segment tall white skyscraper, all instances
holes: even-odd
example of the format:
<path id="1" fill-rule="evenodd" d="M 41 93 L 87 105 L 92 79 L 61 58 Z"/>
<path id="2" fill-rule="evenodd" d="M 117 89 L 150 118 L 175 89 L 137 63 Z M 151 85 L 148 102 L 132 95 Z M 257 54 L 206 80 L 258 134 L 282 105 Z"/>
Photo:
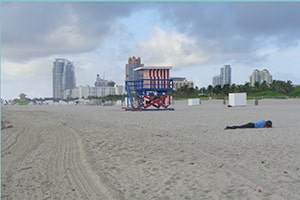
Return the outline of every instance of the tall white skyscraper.
<path id="1" fill-rule="evenodd" d="M 224 65 L 224 67 L 220 68 L 220 75 L 217 75 L 213 77 L 213 86 L 220 85 L 222 86 L 226 84 L 231 84 L 231 66 L 229 65 Z"/>
<path id="2" fill-rule="evenodd" d="M 68 61 L 67 59 L 57 58 L 53 64 L 53 98 L 56 99 L 62 99 L 67 97 L 67 98 L 72 94 L 66 95 L 64 94 L 69 93 L 65 91 L 72 91 L 76 84 L 74 67 L 72 62 Z"/>
<path id="3" fill-rule="evenodd" d="M 226 84 L 231 84 L 231 66 L 229 65 L 225 65 L 225 66 L 221 68 L 222 85 L 222 86 Z"/>

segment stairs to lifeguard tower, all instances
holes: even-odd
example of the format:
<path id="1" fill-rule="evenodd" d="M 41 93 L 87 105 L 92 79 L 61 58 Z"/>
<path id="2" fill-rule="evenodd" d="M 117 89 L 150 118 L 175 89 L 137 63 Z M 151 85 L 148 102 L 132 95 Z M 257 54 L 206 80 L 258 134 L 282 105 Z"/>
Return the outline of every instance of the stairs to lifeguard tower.
<path id="1" fill-rule="evenodd" d="M 130 105 L 130 106 L 133 111 L 134 107 L 134 102 L 133 93 L 135 90 L 135 81 L 126 81 L 126 90 Z"/>

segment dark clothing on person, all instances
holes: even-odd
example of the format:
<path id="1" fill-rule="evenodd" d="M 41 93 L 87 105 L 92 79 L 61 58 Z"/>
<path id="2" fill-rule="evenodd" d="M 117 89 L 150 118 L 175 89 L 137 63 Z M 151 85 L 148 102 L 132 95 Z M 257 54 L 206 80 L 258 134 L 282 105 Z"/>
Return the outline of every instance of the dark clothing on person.
<path id="1" fill-rule="evenodd" d="M 251 128 L 255 128 L 255 124 L 251 122 L 249 122 L 249 123 L 237 126 L 226 126 L 225 130 L 226 129 L 236 129 Z"/>
<path id="2" fill-rule="evenodd" d="M 237 125 L 233 126 L 227 126 L 226 125 L 225 130 L 228 129 L 236 129 L 251 128 L 268 128 L 272 127 L 272 121 L 268 120 L 267 121 L 265 120 L 260 120 L 260 121 L 253 123 L 254 122 L 250 122 L 246 124 L 235 126 Z"/>

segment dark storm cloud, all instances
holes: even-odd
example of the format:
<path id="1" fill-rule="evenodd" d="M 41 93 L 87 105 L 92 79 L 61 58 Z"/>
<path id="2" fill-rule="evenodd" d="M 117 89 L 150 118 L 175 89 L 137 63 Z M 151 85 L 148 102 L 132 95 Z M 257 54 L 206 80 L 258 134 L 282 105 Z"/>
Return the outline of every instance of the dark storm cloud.
<path id="1" fill-rule="evenodd" d="M 1 12 L 2 25 L 1 29 L 2 33 L 2 38 L 3 57 L 12 60 L 24 60 L 28 59 L 32 56 L 37 57 L 51 54 L 70 53 L 89 51 L 93 50 L 98 47 L 102 40 L 114 32 L 114 23 L 117 18 L 128 15 L 132 7 L 130 3 L 125 4 L 121 3 L 79 3 L 75 2 L 71 3 L 58 3 L 54 2 L 50 3 L 41 2 L 33 3 L 26 3 L 19 2 L 17 3 L 2 3 Z"/>
<path id="2" fill-rule="evenodd" d="M 179 2 L 181 3 L 176 3 L 168 4 L 170 3 L 161 4 L 161 12 L 163 16 L 161 20 L 166 20 L 170 21 L 181 31 L 196 35 L 203 36 L 207 38 L 213 38 L 222 36 L 226 35 L 230 35 L 230 29 L 232 17 L 231 17 L 230 13 L 226 12 L 228 3 L 206 3 L 202 2 L 196 3 L 189 3 Z"/>
<path id="3" fill-rule="evenodd" d="M 300 6 L 300 2 L 290 3 L 277 2 L 275 3 L 262 3 L 258 2 L 246 3 L 214 2 L 212 3 L 202 2 L 196 3 L 167 3 L 161 4 L 161 11 L 163 15 L 162 19 L 175 24 L 180 32 L 184 32 L 198 40 L 198 45 L 211 54 L 214 60 L 218 59 L 222 60 L 231 59 L 241 59 L 247 62 L 247 60 L 255 60 L 264 59 L 264 57 L 259 57 L 255 56 L 255 50 L 271 44 L 280 48 L 298 44 L 300 37 L 300 19 Z"/>
<path id="4" fill-rule="evenodd" d="M 296 20 L 300 18 L 300 2 L 290 3 L 277 2 L 275 3 L 257 3 L 233 4 L 233 9 L 236 10 L 236 30 L 246 37 L 251 39 L 252 42 L 258 41 L 262 45 L 266 45 L 263 40 L 267 41 L 270 40 L 279 48 L 284 48 L 288 47 L 292 45 L 297 45 L 299 41 L 300 37 L 300 20 Z M 261 45 L 256 43 L 257 47 Z"/>
<path id="5" fill-rule="evenodd" d="M 99 34 L 104 34 L 110 31 L 112 31 L 111 26 L 115 23 L 117 18 L 124 17 L 128 16 L 130 14 L 131 10 L 134 6 L 129 3 L 117 3 L 93 2 L 89 3 L 85 2 L 83 3 L 73 3 L 71 7 L 73 13 L 78 14 L 78 25 L 82 30 L 84 32 L 91 36 L 95 37 L 99 37 Z"/>
<path id="6" fill-rule="evenodd" d="M 1 5 L 2 57 L 12 60 L 23 60 L 32 57 L 46 56 L 55 54 L 78 53 L 92 51 L 100 46 L 102 42 L 122 30 L 117 22 L 118 18 L 127 17 L 132 13 L 138 11 L 142 14 L 143 9 L 159 9 L 161 22 L 166 22 L 179 32 L 184 33 L 196 40 L 198 46 L 210 55 L 212 60 L 226 60 L 230 59 L 257 60 L 265 58 L 255 56 L 255 51 L 268 43 L 280 47 L 284 47 L 295 44 L 299 41 L 300 31 L 300 2 L 290 3 L 265 3 L 255 2 L 251 3 L 219 2 L 202 2 L 152 3 L 135 3 L 75 2 L 63 3 L 55 2 L 47 3 L 43 2 L 29 3 L 15 2 L 17 3 L 2 3 Z"/>
<path id="7" fill-rule="evenodd" d="M 38 41 L 38 40 L 42 39 L 42 36 L 61 24 L 66 23 L 66 19 L 62 17 L 64 14 L 62 7 L 57 4 L 45 4 L 45 6 L 36 6 L 42 4 L 36 3 L 2 3 L 1 13 L 1 17 L 2 29 L 1 27 L 2 35 L 2 43 L 5 45 L 9 45 L 19 43 L 26 43 L 33 39 Z"/>
<path id="8" fill-rule="evenodd" d="M 257 2 L 255 3 L 246 3 L 232 4 L 232 10 L 235 11 L 236 27 L 244 34 L 250 34 L 255 37 L 255 35 L 272 36 L 278 36 L 286 34 L 293 36 L 291 39 L 295 39 L 295 35 L 299 40 L 300 26 L 300 20 L 296 20 L 300 18 L 300 2 L 296 3 L 273 2 L 267 3 L 261 3 Z"/>

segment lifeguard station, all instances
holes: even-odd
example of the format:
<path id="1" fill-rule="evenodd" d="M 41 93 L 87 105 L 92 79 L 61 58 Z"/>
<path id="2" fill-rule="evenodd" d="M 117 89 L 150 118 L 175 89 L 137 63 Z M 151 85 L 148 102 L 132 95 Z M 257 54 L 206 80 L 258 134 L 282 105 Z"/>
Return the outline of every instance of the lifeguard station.
<path id="1" fill-rule="evenodd" d="M 143 66 L 134 69 L 135 76 L 134 80 L 127 80 L 125 84 L 127 93 L 127 104 L 128 106 L 127 110 L 173 110 L 175 109 L 170 107 L 172 102 L 171 96 L 167 93 L 173 89 L 173 81 L 170 77 L 170 69 L 173 67 L 167 66 Z M 135 103 L 135 97 L 138 100 Z"/>

